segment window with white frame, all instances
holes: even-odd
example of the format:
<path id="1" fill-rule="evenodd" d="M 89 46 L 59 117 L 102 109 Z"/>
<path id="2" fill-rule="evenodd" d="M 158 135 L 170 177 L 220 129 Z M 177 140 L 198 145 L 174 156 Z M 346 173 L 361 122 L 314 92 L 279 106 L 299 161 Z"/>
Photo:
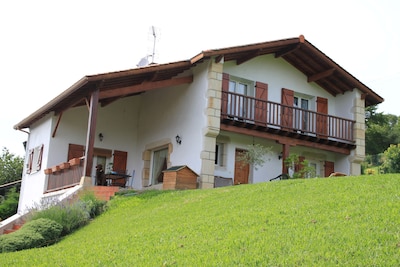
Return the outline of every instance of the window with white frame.
<path id="1" fill-rule="evenodd" d="M 313 97 L 311 96 L 306 95 L 302 94 L 297 94 L 295 93 L 294 97 L 294 101 L 293 103 L 294 107 L 300 108 L 302 110 L 297 110 L 297 108 L 294 112 L 294 118 L 295 128 L 301 130 L 311 132 L 312 130 L 310 127 L 309 122 L 310 124 L 310 117 L 309 119 L 310 113 L 306 111 L 309 110 L 313 110 L 314 108 L 311 101 Z"/>
<path id="2" fill-rule="evenodd" d="M 151 180 L 150 180 L 152 185 L 158 184 L 163 182 L 163 175 L 162 171 L 166 169 L 167 168 L 168 156 L 168 147 L 163 148 L 159 149 L 153 151 L 152 156 L 151 176 Z"/>
<path id="3" fill-rule="evenodd" d="M 41 145 L 36 147 L 29 150 L 28 157 L 28 159 L 26 171 L 27 174 L 32 174 L 37 172 L 40 171 L 42 163 L 43 148 L 44 146 L 43 144 Z"/>
<path id="4" fill-rule="evenodd" d="M 216 143 L 215 154 L 215 165 L 218 166 L 222 166 L 224 165 L 223 160 L 224 162 L 224 144 L 219 142 Z"/>
<path id="5" fill-rule="evenodd" d="M 252 104 L 253 99 L 245 98 L 248 96 L 254 97 L 255 94 L 254 83 L 255 82 L 241 78 L 239 78 L 234 76 L 230 76 L 229 85 L 229 92 L 235 93 L 228 98 L 228 114 L 236 117 L 243 118 L 251 118 L 254 112 L 251 110 L 254 108 Z"/>

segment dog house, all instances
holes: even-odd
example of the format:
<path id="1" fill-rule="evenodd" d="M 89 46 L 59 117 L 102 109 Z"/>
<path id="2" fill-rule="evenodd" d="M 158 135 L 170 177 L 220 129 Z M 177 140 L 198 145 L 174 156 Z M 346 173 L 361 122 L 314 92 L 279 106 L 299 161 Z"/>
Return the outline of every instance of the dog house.
<path id="1" fill-rule="evenodd" d="M 183 166 L 174 166 L 167 169 L 163 171 L 163 189 L 196 189 L 197 187 L 197 178 L 200 176 L 197 174 L 187 166 L 185 165 L 181 165 Z"/>

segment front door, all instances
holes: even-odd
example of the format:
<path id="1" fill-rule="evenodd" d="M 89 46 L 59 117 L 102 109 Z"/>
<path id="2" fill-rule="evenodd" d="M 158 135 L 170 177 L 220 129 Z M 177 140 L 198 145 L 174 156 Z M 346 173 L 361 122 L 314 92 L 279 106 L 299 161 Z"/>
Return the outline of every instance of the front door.
<path id="1" fill-rule="evenodd" d="M 250 168 L 249 163 L 247 163 L 242 160 L 241 159 L 241 153 L 245 152 L 245 150 L 240 149 L 236 149 L 235 154 L 235 164 L 234 179 L 234 183 L 235 185 L 242 184 L 248 184 L 249 170 Z"/>

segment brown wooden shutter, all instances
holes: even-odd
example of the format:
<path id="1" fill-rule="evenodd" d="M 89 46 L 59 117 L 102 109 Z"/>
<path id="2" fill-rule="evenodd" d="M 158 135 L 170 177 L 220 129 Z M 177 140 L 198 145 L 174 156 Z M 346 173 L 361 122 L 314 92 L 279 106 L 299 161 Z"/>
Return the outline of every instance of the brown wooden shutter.
<path id="1" fill-rule="evenodd" d="M 282 88 L 281 100 L 281 104 L 286 106 L 281 106 L 281 123 L 282 129 L 284 129 L 288 130 L 293 128 L 293 107 L 292 109 L 294 102 L 294 91 L 288 89 Z"/>
<path id="2" fill-rule="evenodd" d="M 75 158 L 79 158 L 83 156 L 84 156 L 85 150 L 84 146 L 82 145 L 73 144 L 69 144 L 67 160 L 68 162 L 71 159 Z"/>
<path id="3" fill-rule="evenodd" d="M 28 161 L 27 166 L 26 173 L 29 174 L 32 172 L 33 159 L 34 155 L 34 149 L 30 149 L 29 152 Z"/>
<path id="4" fill-rule="evenodd" d="M 317 136 L 324 137 L 328 136 L 328 123 L 327 116 L 321 115 L 317 114 L 316 118 L 316 122 Z M 317 97 L 317 113 L 325 114 L 327 115 L 328 113 L 328 99 L 320 97 Z"/>
<path id="5" fill-rule="evenodd" d="M 222 89 L 221 112 L 221 118 L 227 118 L 228 102 L 229 81 L 229 74 L 225 73 L 223 73 L 222 85 Z"/>
<path id="6" fill-rule="evenodd" d="M 123 151 L 114 150 L 113 167 L 113 171 L 115 171 L 119 173 L 122 173 L 126 174 L 127 168 L 126 170 L 127 160 L 127 152 Z"/>
<path id="7" fill-rule="evenodd" d="M 264 83 L 256 81 L 256 93 L 255 114 L 255 123 L 257 124 L 266 125 L 267 121 L 267 105 L 266 101 L 268 100 L 268 85 Z"/>
<path id="8" fill-rule="evenodd" d="M 36 171 L 39 171 L 41 169 L 42 161 L 43 153 L 44 145 L 42 144 L 39 150 L 39 153 L 36 164 Z"/>
<path id="9" fill-rule="evenodd" d="M 334 171 L 334 162 L 329 161 L 325 161 L 324 167 L 325 171 L 324 169 L 324 175 L 325 177 L 329 177 Z"/>

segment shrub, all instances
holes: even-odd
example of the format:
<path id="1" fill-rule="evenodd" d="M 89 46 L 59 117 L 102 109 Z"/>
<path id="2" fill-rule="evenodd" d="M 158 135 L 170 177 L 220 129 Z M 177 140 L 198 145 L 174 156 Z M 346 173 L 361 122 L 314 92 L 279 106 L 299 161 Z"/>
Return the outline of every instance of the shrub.
<path id="1" fill-rule="evenodd" d="M 21 229 L 25 231 L 32 231 L 40 233 L 44 238 L 45 239 L 47 244 L 51 244 L 56 242 L 60 236 L 63 228 L 60 224 L 52 220 L 44 218 L 39 219 L 27 222 Z"/>
<path id="2" fill-rule="evenodd" d="M 54 221 L 62 225 L 62 231 L 61 235 L 63 236 L 68 234 L 72 232 L 80 227 L 84 225 L 88 222 L 90 218 L 89 214 L 81 203 L 78 202 L 72 205 L 58 204 L 47 209 L 34 212 L 30 220 L 36 220 L 40 218 L 46 218 Z"/>
<path id="3" fill-rule="evenodd" d="M 106 205 L 107 202 L 96 198 L 93 192 L 90 191 L 86 191 L 80 198 L 80 200 L 83 204 L 83 208 L 88 212 L 90 217 L 93 218 L 99 215 L 105 211 Z"/>
<path id="4" fill-rule="evenodd" d="M 41 218 L 36 220 L 28 222 L 19 230 L 13 233 L 6 235 L 0 236 L 0 252 L 8 252 L 17 251 L 25 249 L 41 247 L 55 243 L 61 235 L 62 226 L 54 221 L 45 218 Z"/>
<path id="5" fill-rule="evenodd" d="M 387 173 L 399 173 L 400 171 L 400 144 L 394 145 L 393 144 L 389 146 L 389 147 L 384 153 L 384 159 L 385 159 L 382 165 L 383 170 Z"/>
<path id="6" fill-rule="evenodd" d="M 39 218 L 47 218 L 52 220 L 60 224 L 63 228 L 62 232 L 62 236 L 64 236 L 83 226 L 88 223 L 90 219 L 95 217 L 102 213 L 105 209 L 106 205 L 106 201 L 98 200 L 95 196 L 93 192 L 88 191 L 83 193 L 80 197 L 78 201 L 72 204 L 64 203 L 58 203 L 48 208 L 41 210 L 34 211 L 32 214 L 31 220 L 35 220 Z"/>

